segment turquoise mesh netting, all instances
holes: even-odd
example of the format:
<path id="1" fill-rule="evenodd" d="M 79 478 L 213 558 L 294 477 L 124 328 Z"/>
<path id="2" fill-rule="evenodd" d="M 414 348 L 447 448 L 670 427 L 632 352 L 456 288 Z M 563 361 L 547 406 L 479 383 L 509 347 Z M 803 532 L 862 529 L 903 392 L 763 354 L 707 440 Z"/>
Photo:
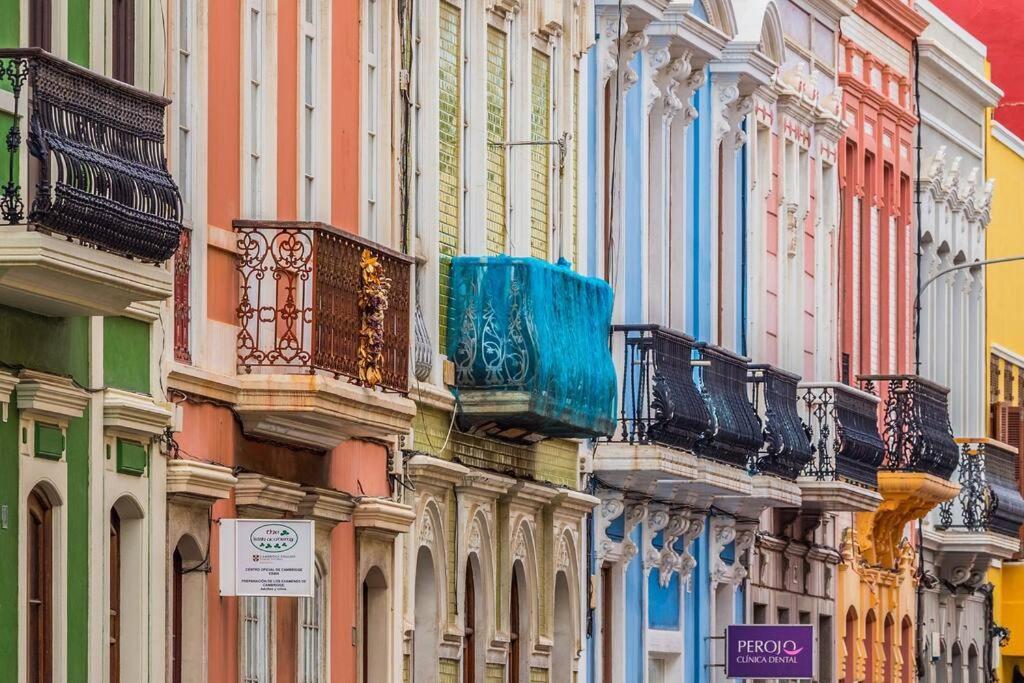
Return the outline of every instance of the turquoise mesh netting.
<path id="1" fill-rule="evenodd" d="M 498 256 L 494 257 L 459 257 L 452 259 L 451 282 L 451 302 L 448 313 L 448 356 L 456 365 L 456 388 L 529 393 L 530 411 L 537 418 L 536 432 L 547 436 L 580 437 L 611 434 L 614 428 L 616 401 L 616 376 L 608 344 L 613 302 L 613 291 L 605 281 L 576 274 L 564 259 L 555 265 L 535 258 Z"/>

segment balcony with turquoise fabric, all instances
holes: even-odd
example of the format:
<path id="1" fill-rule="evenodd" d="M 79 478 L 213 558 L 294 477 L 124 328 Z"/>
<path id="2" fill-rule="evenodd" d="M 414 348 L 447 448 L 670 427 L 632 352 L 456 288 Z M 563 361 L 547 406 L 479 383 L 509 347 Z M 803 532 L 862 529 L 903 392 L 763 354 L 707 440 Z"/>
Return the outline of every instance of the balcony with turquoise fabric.
<path id="1" fill-rule="evenodd" d="M 459 257 L 452 259 L 447 351 L 455 367 L 455 391 L 460 429 L 507 440 L 532 442 L 547 438 L 585 438 L 610 435 L 614 427 L 617 378 L 608 344 L 613 298 L 611 287 L 605 281 L 576 274 L 565 261 L 553 264 L 535 258 L 499 256 L 493 257 Z"/>

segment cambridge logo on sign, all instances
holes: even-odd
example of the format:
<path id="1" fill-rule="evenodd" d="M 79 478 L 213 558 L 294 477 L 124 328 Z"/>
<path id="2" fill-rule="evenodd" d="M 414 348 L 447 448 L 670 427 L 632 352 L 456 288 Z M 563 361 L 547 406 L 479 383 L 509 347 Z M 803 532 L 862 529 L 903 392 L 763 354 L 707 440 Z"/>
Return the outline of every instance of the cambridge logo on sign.
<path id="1" fill-rule="evenodd" d="M 284 596 L 311 597 L 313 593 L 314 537 L 315 526 L 313 520 L 290 520 L 279 522 L 265 520 L 221 519 L 220 523 L 220 595 L 225 596 Z"/>
<path id="2" fill-rule="evenodd" d="M 731 625 L 726 627 L 726 654 L 725 669 L 727 678 L 745 679 L 750 678 L 766 679 L 779 678 L 803 680 L 813 679 L 814 651 L 813 625 Z"/>

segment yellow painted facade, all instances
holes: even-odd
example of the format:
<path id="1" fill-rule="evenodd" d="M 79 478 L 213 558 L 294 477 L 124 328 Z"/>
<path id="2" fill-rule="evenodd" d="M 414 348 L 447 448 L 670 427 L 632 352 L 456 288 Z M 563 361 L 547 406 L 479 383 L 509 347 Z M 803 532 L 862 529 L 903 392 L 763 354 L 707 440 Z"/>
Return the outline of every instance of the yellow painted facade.
<path id="1" fill-rule="evenodd" d="M 986 273 L 987 349 L 1001 351 L 990 364 L 989 395 L 992 400 L 1010 401 L 1019 405 L 1022 399 L 1022 364 L 1006 356 L 1024 357 L 1024 315 L 1021 311 L 1021 293 L 1024 289 L 1024 261 L 989 266 Z M 991 221 L 986 232 L 986 254 L 989 259 L 1024 254 L 1024 142 L 1017 144 L 1004 130 L 999 130 L 989 117 L 986 157 L 986 176 L 996 181 L 991 207 Z M 1015 665 L 1024 673 L 1024 562 L 1007 562 L 1000 568 L 990 568 L 987 578 L 994 586 L 994 622 L 1010 629 L 1010 641 L 1000 649 L 999 681 L 1012 681 Z"/>
<path id="2" fill-rule="evenodd" d="M 838 679 L 844 681 L 913 681 L 917 582 L 914 576 L 917 564 L 917 551 L 905 536 L 907 524 L 924 516 L 935 506 L 956 496 L 959 485 L 930 474 L 879 471 L 878 489 L 884 500 L 875 511 L 839 517 L 839 523 L 843 525 L 841 557 L 837 573 L 838 624 L 836 650 L 839 654 Z"/>

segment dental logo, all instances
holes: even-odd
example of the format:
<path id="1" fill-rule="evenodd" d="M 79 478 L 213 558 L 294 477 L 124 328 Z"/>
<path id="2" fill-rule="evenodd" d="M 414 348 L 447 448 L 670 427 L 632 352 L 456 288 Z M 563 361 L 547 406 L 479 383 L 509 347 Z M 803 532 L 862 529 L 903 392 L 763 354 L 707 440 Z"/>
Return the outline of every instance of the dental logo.
<path id="1" fill-rule="evenodd" d="M 728 645 L 727 676 L 734 678 L 810 678 L 813 674 L 813 627 L 803 625 L 734 625 L 726 628 Z"/>

